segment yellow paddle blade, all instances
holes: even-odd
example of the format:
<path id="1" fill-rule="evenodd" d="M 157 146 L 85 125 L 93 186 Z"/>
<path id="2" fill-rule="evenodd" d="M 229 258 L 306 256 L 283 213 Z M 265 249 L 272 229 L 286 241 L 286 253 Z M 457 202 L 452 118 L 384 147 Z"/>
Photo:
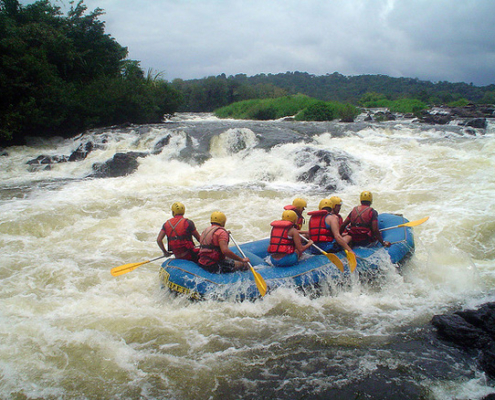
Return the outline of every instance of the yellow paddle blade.
<path id="1" fill-rule="evenodd" d="M 135 269 L 142 265 L 150 262 L 152 260 L 148 260 L 146 261 L 137 263 L 133 263 L 127 264 L 112 268 L 111 271 L 112 276 L 117 276 L 130 272 Z"/>
<path id="2" fill-rule="evenodd" d="M 265 282 L 263 278 L 259 273 L 255 271 L 250 262 L 248 264 L 252 273 L 253 273 L 254 279 L 257 287 L 262 297 L 266 294 L 267 288 L 266 282 Z M 237 243 L 232 234 L 229 234 L 230 237 L 239 251 L 243 258 L 246 258 L 245 254 Z"/>
<path id="3" fill-rule="evenodd" d="M 153 261 L 163 258 L 169 257 L 171 255 L 164 255 L 153 259 L 141 262 L 127 264 L 112 268 L 111 271 L 112 276 L 118 276 L 132 271 L 140 266 L 150 262 Z"/>
<path id="4" fill-rule="evenodd" d="M 395 226 L 380 229 L 380 231 L 384 231 L 401 227 L 412 227 L 417 226 L 425 222 L 429 219 L 429 217 L 425 217 L 425 218 L 418 220 L 409 222 Z"/>
<path id="5" fill-rule="evenodd" d="M 323 255 L 324 255 L 342 272 L 344 272 L 344 267 L 342 262 L 339 258 L 339 257 L 332 253 L 329 253 L 325 252 L 320 249 Z"/>
<path id="6" fill-rule="evenodd" d="M 425 217 L 425 218 L 419 220 L 413 221 L 399 225 L 397 226 L 400 227 L 412 227 L 417 226 L 425 222 L 429 219 L 429 217 Z"/>
<path id="7" fill-rule="evenodd" d="M 259 273 L 254 270 L 254 268 L 250 265 L 251 272 L 253 273 L 254 279 L 257 287 L 262 297 L 265 296 L 265 295 L 267 291 L 267 285 L 263 278 Z"/>
<path id="8" fill-rule="evenodd" d="M 354 271 L 357 265 L 357 262 L 355 254 L 352 252 L 345 250 L 351 273 Z"/>

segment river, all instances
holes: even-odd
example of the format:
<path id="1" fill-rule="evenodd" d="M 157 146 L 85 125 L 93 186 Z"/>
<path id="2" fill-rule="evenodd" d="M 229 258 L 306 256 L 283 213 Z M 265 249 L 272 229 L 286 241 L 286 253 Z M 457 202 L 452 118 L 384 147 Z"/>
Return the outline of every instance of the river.
<path id="1" fill-rule="evenodd" d="M 29 145 L 8 148 L 0 160 L 0 244 L 2 251 L 0 270 L 0 397 L 4 399 L 241 399 L 480 399 L 495 391 L 494 385 L 461 350 L 438 341 L 430 322 L 433 315 L 473 307 L 495 299 L 495 124 L 473 132 L 454 125 L 437 126 L 421 125 L 406 120 L 378 123 L 268 121 L 264 122 L 219 120 L 207 114 L 184 114 L 158 125 L 99 129 L 71 139 L 32 140 Z M 371 190 L 377 211 L 403 214 L 410 221 L 429 216 L 428 222 L 414 228 L 417 252 L 399 274 L 393 265 L 384 265 L 383 274 L 371 282 L 355 282 L 318 297 L 305 296 L 290 288 L 281 288 L 257 301 L 190 301 L 161 290 L 158 275 L 160 261 L 148 263 L 123 276 L 111 277 L 110 268 L 161 256 L 155 239 L 174 202 L 181 201 L 200 232 L 209 225 L 210 212 L 221 209 L 227 216 L 227 226 L 239 243 L 269 236 L 271 220 L 279 219 L 284 206 L 298 196 L 308 200 L 308 211 L 316 209 L 320 200 L 335 194 L 343 198 L 343 217 L 357 204 L 361 190 Z M 95 166 L 122 152 L 148 152 L 134 173 L 123 177 L 91 178 Z M 84 160 L 34 167 L 26 163 L 40 156 L 67 157 L 84 142 L 95 146 Z"/>

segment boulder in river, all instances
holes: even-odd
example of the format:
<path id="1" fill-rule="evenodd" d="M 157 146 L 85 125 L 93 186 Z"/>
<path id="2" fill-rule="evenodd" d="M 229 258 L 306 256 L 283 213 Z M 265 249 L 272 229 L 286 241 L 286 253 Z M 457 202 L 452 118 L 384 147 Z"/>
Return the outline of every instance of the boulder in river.
<path id="1" fill-rule="evenodd" d="M 474 356 L 478 364 L 486 374 L 495 379 L 495 302 L 484 304 L 475 310 L 456 311 L 452 314 L 442 315 L 435 315 L 432 319 L 432 324 L 437 330 L 438 336 L 443 340 L 461 348 L 467 352 L 471 352 Z"/>

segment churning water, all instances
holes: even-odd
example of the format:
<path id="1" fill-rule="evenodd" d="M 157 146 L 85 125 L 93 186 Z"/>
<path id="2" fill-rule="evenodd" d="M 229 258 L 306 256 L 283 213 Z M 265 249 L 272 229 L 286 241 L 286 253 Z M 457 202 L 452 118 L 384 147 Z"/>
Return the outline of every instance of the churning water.
<path id="1" fill-rule="evenodd" d="M 495 126 L 473 134 L 455 126 L 425 126 L 404 121 L 375 124 L 308 123 L 288 121 L 221 121 L 206 115 L 184 115 L 163 124 L 94 131 L 69 140 L 34 141 L 28 146 L 9 148 L 0 161 L 0 279 L 0 397 L 6 399 L 259 399 L 348 398 L 431 399 L 477 399 L 495 391 L 494 385 L 462 352 L 437 340 L 429 321 L 435 315 L 495 300 Z M 158 277 L 159 262 L 149 263 L 127 274 L 112 278 L 109 269 L 122 264 L 144 261 L 161 255 L 155 239 L 175 200 L 186 204 L 186 216 L 195 222 L 200 232 L 209 225 L 210 212 L 221 209 L 227 216 L 227 226 L 239 243 L 269 236 L 270 224 L 296 196 L 306 198 L 309 211 L 317 208 L 320 199 L 334 195 L 342 197 L 344 217 L 357 203 L 360 191 L 372 190 L 377 211 L 403 214 L 410 221 L 430 216 L 429 221 L 414 228 L 417 252 L 399 275 L 394 266 L 383 264 L 384 274 L 372 282 L 355 282 L 318 298 L 304 296 L 290 288 L 282 288 L 256 302 L 191 302 L 161 290 Z M 123 177 L 89 178 L 95 165 L 129 151 L 147 152 L 134 173 Z M 83 160 L 36 166 L 26 164 L 39 156 L 65 157 L 89 141 L 95 149 Z"/>

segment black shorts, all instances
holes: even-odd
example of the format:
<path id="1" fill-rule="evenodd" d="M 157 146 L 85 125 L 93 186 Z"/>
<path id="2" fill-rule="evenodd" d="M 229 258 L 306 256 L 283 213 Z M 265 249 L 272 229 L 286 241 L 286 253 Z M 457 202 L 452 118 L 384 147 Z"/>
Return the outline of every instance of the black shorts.
<path id="1" fill-rule="evenodd" d="M 214 273 L 230 273 L 235 271 L 235 261 L 231 259 L 225 259 L 223 260 L 218 262 L 218 263 L 206 266 L 201 264 L 199 264 L 202 268 L 209 272 Z"/>

